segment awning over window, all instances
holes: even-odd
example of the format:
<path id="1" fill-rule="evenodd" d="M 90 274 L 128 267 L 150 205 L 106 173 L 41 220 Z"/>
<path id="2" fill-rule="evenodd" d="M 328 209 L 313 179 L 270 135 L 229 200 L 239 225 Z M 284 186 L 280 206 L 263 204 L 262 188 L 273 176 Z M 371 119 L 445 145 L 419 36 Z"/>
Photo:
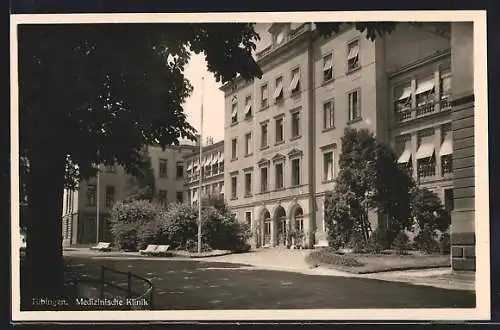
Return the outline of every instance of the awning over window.
<path id="1" fill-rule="evenodd" d="M 236 95 L 232 97 L 231 103 L 233 104 L 237 104 L 237 100 L 238 100 Z"/>
<path id="2" fill-rule="evenodd" d="M 252 102 L 248 102 L 245 106 L 245 109 L 244 112 L 246 116 L 249 112 L 250 114 L 252 104 L 250 103 Z"/>
<path id="3" fill-rule="evenodd" d="M 300 78 L 300 73 L 299 71 L 295 71 L 293 76 L 289 87 L 289 90 L 292 91 L 296 89 Z"/>
<path id="4" fill-rule="evenodd" d="M 281 93 L 283 88 L 283 83 L 281 80 L 276 87 L 273 97 L 273 98 L 277 98 Z"/>
<path id="5" fill-rule="evenodd" d="M 324 60 L 324 64 L 323 71 L 325 71 L 331 69 L 333 65 L 332 62 L 333 62 L 333 58 L 332 55 L 328 55 Z"/>
<path id="6" fill-rule="evenodd" d="M 419 82 L 416 90 L 416 94 L 420 94 L 426 92 L 428 92 L 434 89 L 434 81 L 433 79 L 431 80 L 424 81 L 420 83 Z"/>
<path id="7" fill-rule="evenodd" d="M 232 117 L 236 117 L 237 115 L 237 107 L 235 107 L 232 109 L 231 116 Z"/>
<path id="8" fill-rule="evenodd" d="M 218 154 L 213 154 L 212 157 L 211 165 L 216 165 L 218 161 Z"/>
<path id="9" fill-rule="evenodd" d="M 432 156 L 434 152 L 434 144 L 431 142 L 427 142 L 422 144 L 421 145 L 417 151 L 416 155 L 416 159 L 421 159 L 428 158 Z"/>
<path id="10" fill-rule="evenodd" d="M 205 168 L 206 166 L 210 165 L 211 161 L 211 156 L 207 157 L 206 156 L 204 163 Z"/>
<path id="11" fill-rule="evenodd" d="M 195 191 L 193 193 L 193 198 L 192 199 L 193 201 L 197 201 L 198 199 L 198 193 L 199 192 Z"/>
<path id="12" fill-rule="evenodd" d="M 220 193 L 223 194 L 224 194 L 224 184 L 222 184 L 220 189 Z"/>
<path id="13" fill-rule="evenodd" d="M 353 47 L 351 47 L 348 56 L 348 60 L 354 59 L 354 58 L 358 56 L 359 52 L 359 44 L 355 44 L 357 45 L 353 45 Z"/>
<path id="14" fill-rule="evenodd" d="M 262 96 L 261 94 L 262 100 L 264 100 L 268 99 L 268 88 L 266 87 L 267 88 L 263 88 L 262 91 Z"/>
<path id="15" fill-rule="evenodd" d="M 220 154 L 219 152 L 218 163 L 220 163 L 224 162 L 224 156 L 221 152 Z"/>
<path id="16" fill-rule="evenodd" d="M 191 171 L 193 168 L 193 164 L 191 163 L 190 162 L 187 168 L 187 171 Z"/>
<path id="17" fill-rule="evenodd" d="M 411 86 L 408 86 L 404 88 L 401 94 L 397 100 L 401 101 L 402 100 L 408 99 L 411 95 Z"/>
<path id="18" fill-rule="evenodd" d="M 443 142 L 440 148 L 439 156 L 441 157 L 442 156 L 449 155 L 453 153 L 453 146 L 452 139 L 450 138 L 446 138 Z"/>
<path id="19" fill-rule="evenodd" d="M 403 152 L 398 159 L 398 163 L 408 163 L 411 157 L 411 152 L 410 148 L 406 148 Z"/>

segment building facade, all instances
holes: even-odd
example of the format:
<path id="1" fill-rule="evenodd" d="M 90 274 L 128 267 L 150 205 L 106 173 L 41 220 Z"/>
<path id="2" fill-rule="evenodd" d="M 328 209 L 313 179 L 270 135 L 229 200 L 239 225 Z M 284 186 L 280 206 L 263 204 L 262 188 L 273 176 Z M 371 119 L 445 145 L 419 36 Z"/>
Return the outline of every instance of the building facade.
<path id="1" fill-rule="evenodd" d="M 62 222 L 63 230 L 63 245 L 82 244 L 92 244 L 98 241 L 111 241 L 110 229 L 108 220 L 114 203 L 127 197 L 137 188 L 137 180 L 126 172 L 122 166 L 100 166 L 99 180 L 95 177 L 81 182 L 76 190 L 64 189 Z M 183 202 L 188 198 L 184 188 L 185 172 L 185 163 L 184 158 L 187 154 L 191 154 L 197 147 L 190 145 L 182 145 L 178 146 L 171 146 L 163 150 L 158 146 L 147 147 L 154 175 L 156 194 L 158 200 L 164 203 Z M 97 229 L 97 209 L 99 209 L 99 229 Z"/>
<path id="2" fill-rule="evenodd" d="M 185 188 L 188 201 L 192 204 L 199 202 L 204 196 L 211 195 L 220 195 L 224 196 L 224 140 L 211 144 L 202 147 L 201 166 L 200 165 L 200 154 L 198 149 L 191 153 L 185 156 L 184 161 L 186 165 Z M 200 168 L 202 177 L 200 191 Z"/>
<path id="3" fill-rule="evenodd" d="M 453 179 L 454 193 L 453 197 L 454 208 L 452 212 L 452 267 L 457 270 L 475 270 L 476 266 L 475 258 L 476 254 L 475 247 L 475 212 L 474 135 L 474 115 L 475 111 L 474 92 L 474 61 L 473 22 L 452 22 L 451 27 L 451 41 L 452 45 L 451 70 L 454 78 L 451 87 L 452 120 L 453 154 L 454 175 Z M 480 219 L 486 221 L 488 219 Z"/>
<path id="4" fill-rule="evenodd" d="M 406 164 L 419 183 L 433 189 L 444 199 L 452 200 L 451 149 L 451 113 L 449 103 L 449 88 L 451 80 L 449 24 L 435 24 L 420 26 L 400 23 L 395 31 L 372 42 L 354 28 L 345 26 L 336 34 L 328 38 L 319 37 L 313 24 L 274 23 L 265 31 L 270 35 L 261 39 L 271 43 L 255 55 L 263 73 L 262 78 L 249 82 L 240 80 L 221 88 L 225 93 L 225 156 L 226 162 L 225 185 L 228 202 L 240 220 L 251 223 L 257 246 L 287 245 L 287 231 L 296 230 L 304 232 L 304 245 L 309 247 L 326 244 L 326 228 L 324 218 L 324 193 L 332 189 L 337 172 L 342 136 L 346 127 L 365 128 L 374 133 L 378 140 L 392 145 L 398 153 L 400 163 Z M 370 213 L 372 228 L 378 224 L 378 216 Z"/>

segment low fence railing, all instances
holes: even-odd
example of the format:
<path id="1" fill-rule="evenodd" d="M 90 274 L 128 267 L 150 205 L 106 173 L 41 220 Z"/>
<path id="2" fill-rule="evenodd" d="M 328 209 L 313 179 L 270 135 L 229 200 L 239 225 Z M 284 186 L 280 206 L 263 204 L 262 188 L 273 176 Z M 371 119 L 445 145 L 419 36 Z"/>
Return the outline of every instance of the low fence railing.
<path id="1" fill-rule="evenodd" d="M 118 309 L 135 310 L 150 310 L 154 309 L 154 288 L 153 284 L 150 280 L 130 272 L 116 270 L 105 266 L 101 266 L 100 278 L 84 277 L 69 280 L 69 286 L 73 287 L 73 292 L 76 297 L 76 305 L 83 306 L 85 303 L 78 303 L 78 299 L 95 299 L 88 306 L 101 307 L 104 309 L 111 307 Z M 142 289 L 135 288 L 133 284 L 135 280 L 140 280 Z M 117 276 L 126 276 L 126 281 L 117 279 Z"/>

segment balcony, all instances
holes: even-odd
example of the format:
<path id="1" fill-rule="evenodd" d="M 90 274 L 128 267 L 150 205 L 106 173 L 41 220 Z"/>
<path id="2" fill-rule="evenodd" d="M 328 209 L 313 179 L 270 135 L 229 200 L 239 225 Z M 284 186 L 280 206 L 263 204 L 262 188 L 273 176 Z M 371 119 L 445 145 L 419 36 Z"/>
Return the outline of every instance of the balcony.
<path id="1" fill-rule="evenodd" d="M 402 123 L 410 121 L 415 119 L 424 117 L 441 112 L 446 111 L 451 109 L 451 105 L 449 101 L 449 97 L 445 97 L 441 99 L 442 100 L 427 103 L 423 105 L 413 108 L 409 108 L 397 111 L 395 114 L 395 123 Z"/>

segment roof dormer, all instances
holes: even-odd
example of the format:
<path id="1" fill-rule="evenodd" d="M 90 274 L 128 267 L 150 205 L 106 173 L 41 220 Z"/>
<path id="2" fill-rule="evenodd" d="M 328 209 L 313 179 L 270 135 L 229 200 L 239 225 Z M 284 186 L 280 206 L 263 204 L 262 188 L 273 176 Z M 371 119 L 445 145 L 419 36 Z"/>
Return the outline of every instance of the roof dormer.
<path id="1" fill-rule="evenodd" d="M 277 46 L 285 42 L 286 42 L 288 36 L 290 31 L 290 23 L 280 22 L 276 23 L 273 23 L 269 29 L 268 28 L 268 32 L 272 35 L 272 41 L 273 45 Z"/>

